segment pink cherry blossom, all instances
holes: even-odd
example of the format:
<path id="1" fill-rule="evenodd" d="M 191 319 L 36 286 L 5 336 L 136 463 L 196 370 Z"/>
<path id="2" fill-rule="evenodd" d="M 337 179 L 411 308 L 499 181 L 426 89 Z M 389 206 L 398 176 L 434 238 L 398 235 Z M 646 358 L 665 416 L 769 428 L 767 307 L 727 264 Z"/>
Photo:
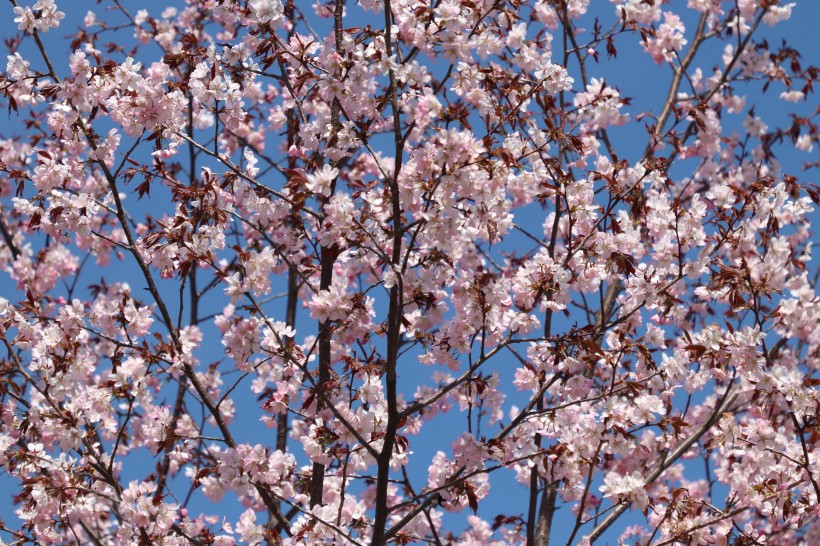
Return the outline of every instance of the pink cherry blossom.
<path id="1" fill-rule="evenodd" d="M 15 0 L 6 9 L 8 53 L 0 81 L 0 103 L 8 121 L 0 127 L 0 319 L 0 461 L 11 508 L 1 514 L 0 541 L 37 544 L 533 545 L 538 544 L 806 544 L 819 542 L 820 459 L 817 455 L 820 307 L 812 248 L 820 190 L 813 182 L 815 51 L 801 45 L 812 2 L 584 0 L 463 1 L 373 0 L 327 2 L 190 0 L 161 6 L 104 0 L 96 6 Z"/>

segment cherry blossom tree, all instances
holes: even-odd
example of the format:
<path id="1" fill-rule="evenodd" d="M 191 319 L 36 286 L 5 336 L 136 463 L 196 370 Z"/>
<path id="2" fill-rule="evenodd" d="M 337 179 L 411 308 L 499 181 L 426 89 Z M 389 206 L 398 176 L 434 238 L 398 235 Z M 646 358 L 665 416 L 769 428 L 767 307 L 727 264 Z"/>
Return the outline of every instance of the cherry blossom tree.
<path id="1" fill-rule="evenodd" d="M 185 0 L 165 6 L 123 0 L 10 2 L 3 13 L 18 26 L 4 37 L 8 55 L 0 86 L 7 122 L 0 128 L 1 266 L 0 463 L 15 508 L 2 513 L 0 540 L 12 544 L 287 544 L 584 545 L 593 543 L 727 545 L 820 543 L 820 396 L 820 301 L 811 249 L 818 190 L 808 179 L 818 166 L 792 159 L 818 145 L 812 86 L 818 74 L 790 45 L 769 38 L 800 7 L 775 0 L 335 0 Z M 653 79 L 650 96 L 628 97 L 620 90 L 627 63 Z"/>

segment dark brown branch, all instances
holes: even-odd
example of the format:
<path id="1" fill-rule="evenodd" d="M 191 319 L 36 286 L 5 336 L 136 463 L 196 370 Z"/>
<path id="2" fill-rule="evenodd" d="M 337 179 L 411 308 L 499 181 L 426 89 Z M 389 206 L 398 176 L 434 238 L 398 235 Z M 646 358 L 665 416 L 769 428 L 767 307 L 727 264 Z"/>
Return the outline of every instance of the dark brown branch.
<path id="1" fill-rule="evenodd" d="M 390 266 L 396 278 L 394 285 L 390 288 L 387 335 L 387 356 L 385 364 L 387 419 L 382 450 L 377 459 L 377 473 L 375 509 L 371 546 L 379 546 L 384 543 L 384 536 L 389 510 L 387 503 L 390 467 L 400 416 L 397 391 L 397 362 L 401 339 L 401 326 L 403 311 L 403 287 L 401 273 L 402 241 L 402 229 L 401 208 L 398 180 L 403 158 L 403 139 L 397 90 L 397 80 L 394 70 L 389 68 L 389 85 L 387 93 L 393 116 L 393 133 L 395 149 L 395 161 L 393 174 L 387 181 L 390 191 L 392 211 L 393 237 L 392 259 Z M 391 31 L 392 23 L 392 9 L 390 0 L 384 0 L 385 25 L 384 34 L 386 54 L 389 59 L 393 56 L 393 48 Z"/>
<path id="2" fill-rule="evenodd" d="M 331 347 L 332 325 L 329 319 L 320 323 L 318 333 L 319 362 L 318 367 L 318 382 L 316 389 L 324 394 L 325 387 L 330 380 L 331 362 Z M 334 265 L 339 252 L 338 247 L 334 246 L 330 247 L 322 246 L 320 250 L 320 291 L 329 290 L 331 285 Z M 322 463 L 314 462 L 312 468 L 310 492 L 310 506 L 320 505 L 322 502 L 325 467 Z M 334 12 L 334 31 L 336 52 L 341 56 L 343 48 L 343 16 L 345 5 L 345 0 L 337 0 Z M 331 109 L 331 120 L 332 134 L 329 138 L 326 145 L 330 147 L 336 145 L 336 136 L 341 128 L 340 121 L 340 104 L 337 98 L 333 101 Z M 317 397 L 317 414 L 321 411 L 324 405 L 322 397 Z M 333 180 L 331 188 L 331 195 L 335 192 L 336 180 Z M 326 204 L 329 198 L 325 198 L 321 201 Z"/>

